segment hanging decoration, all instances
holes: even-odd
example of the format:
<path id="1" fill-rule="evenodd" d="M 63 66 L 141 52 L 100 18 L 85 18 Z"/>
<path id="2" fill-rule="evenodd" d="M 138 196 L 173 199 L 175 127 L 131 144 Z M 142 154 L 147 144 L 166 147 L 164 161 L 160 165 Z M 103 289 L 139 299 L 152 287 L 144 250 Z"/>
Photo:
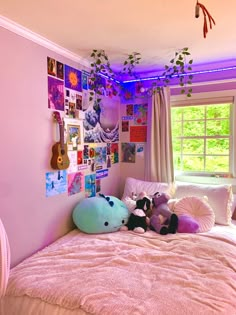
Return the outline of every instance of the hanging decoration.
<path id="1" fill-rule="evenodd" d="M 211 30 L 214 23 L 215 26 L 215 21 L 209 12 L 203 4 L 199 3 L 199 1 L 197 1 L 195 8 L 195 18 L 199 18 L 200 14 L 200 8 L 202 11 L 204 16 L 203 31 L 203 35 L 205 39 L 208 32 L 208 21 Z"/>

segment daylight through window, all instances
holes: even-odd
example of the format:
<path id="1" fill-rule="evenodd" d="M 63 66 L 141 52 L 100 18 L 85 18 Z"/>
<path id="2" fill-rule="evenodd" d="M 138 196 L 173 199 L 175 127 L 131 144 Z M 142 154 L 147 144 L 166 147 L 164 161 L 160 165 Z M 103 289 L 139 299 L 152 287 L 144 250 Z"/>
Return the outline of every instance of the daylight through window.
<path id="1" fill-rule="evenodd" d="M 184 106 L 172 107 L 171 111 L 172 119 L 172 135 L 173 149 L 174 165 L 175 171 L 192 173 L 197 174 L 208 173 L 219 174 L 230 174 L 230 154 L 232 149 L 231 146 L 231 119 L 232 103 L 223 103 L 221 104 L 214 104 L 191 106 Z"/>

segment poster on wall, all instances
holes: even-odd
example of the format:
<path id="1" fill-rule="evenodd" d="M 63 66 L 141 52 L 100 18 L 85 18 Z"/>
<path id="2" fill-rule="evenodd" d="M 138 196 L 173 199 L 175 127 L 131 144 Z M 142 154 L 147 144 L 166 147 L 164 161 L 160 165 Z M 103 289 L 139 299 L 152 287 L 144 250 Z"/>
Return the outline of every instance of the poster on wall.
<path id="1" fill-rule="evenodd" d="M 136 143 L 136 154 L 141 157 L 143 158 L 144 156 L 144 144 L 142 144 L 138 143 L 137 145 Z"/>
<path id="2" fill-rule="evenodd" d="M 119 150 L 118 143 L 112 143 L 111 146 L 111 160 L 112 164 L 118 163 L 119 161 Z"/>
<path id="3" fill-rule="evenodd" d="M 110 155 L 111 153 L 111 143 L 107 143 L 107 155 Z"/>
<path id="4" fill-rule="evenodd" d="M 103 97 L 100 105 L 94 104 L 89 106 L 85 113 L 84 128 L 84 142 L 89 143 L 114 142 L 119 142 L 119 100 L 114 100 L 111 102 L 110 98 Z"/>
<path id="5" fill-rule="evenodd" d="M 80 125 L 74 124 L 67 124 L 67 137 L 68 149 L 71 150 L 76 150 L 77 152 L 78 145 L 82 144 L 81 143 L 81 134 Z"/>
<path id="6" fill-rule="evenodd" d="M 73 118 L 79 118 L 79 111 L 82 110 L 82 93 L 69 89 L 65 89 L 65 111 L 66 117 Z"/>
<path id="7" fill-rule="evenodd" d="M 96 174 L 89 174 L 91 175 L 86 175 L 85 178 L 85 197 L 94 197 L 96 194 Z"/>
<path id="8" fill-rule="evenodd" d="M 56 61 L 56 75 L 59 79 L 64 80 L 64 64 L 58 61 Z"/>
<path id="9" fill-rule="evenodd" d="M 82 192 L 84 190 L 83 185 L 84 187 L 84 177 L 83 173 L 79 172 L 74 173 L 68 174 L 68 195 L 70 196 L 75 194 L 78 193 Z"/>
<path id="10" fill-rule="evenodd" d="M 126 115 L 129 116 L 133 116 L 134 112 L 133 111 L 133 104 L 127 104 L 126 107 Z"/>
<path id="11" fill-rule="evenodd" d="M 107 168 L 110 168 L 111 167 L 111 163 L 113 162 L 111 162 L 112 160 L 112 159 L 110 155 L 107 155 Z"/>
<path id="12" fill-rule="evenodd" d="M 87 90 L 88 90 L 88 79 L 90 75 L 90 73 L 86 71 L 83 70 L 82 73 L 82 89 Z"/>
<path id="13" fill-rule="evenodd" d="M 77 152 L 75 151 L 69 151 L 67 152 L 70 162 L 69 168 L 67 170 L 68 175 L 69 173 L 73 173 L 77 171 L 78 169 L 77 156 Z"/>
<path id="14" fill-rule="evenodd" d="M 147 134 L 147 126 L 130 126 L 130 142 L 146 142 Z"/>
<path id="15" fill-rule="evenodd" d="M 122 143 L 121 146 L 121 160 L 122 162 L 131 163 L 135 163 L 136 148 L 136 144 L 134 143 Z"/>
<path id="16" fill-rule="evenodd" d="M 48 108 L 57 110 L 62 111 L 64 111 L 64 82 L 60 80 L 50 76 L 48 76 Z"/>
<path id="17" fill-rule="evenodd" d="M 134 101 L 135 97 L 135 84 L 133 83 L 127 83 L 125 84 L 124 84 L 122 88 L 121 101 L 124 103 L 129 101 L 130 102 Z"/>
<path id="18" fill-rule="evenodd" d="M 46 175 L 46 197 L 48 197 L 64 193 L 67 191 L 67 171 L 65 170 L 57 170 L 59 171 L 47 172 Z"/>
<path id="19" fill-rule="evenodd" d="M 146 104 L 137 104 L 135 105 L 134 106 L 134 124 L 137 125 L 146 125 L 147 123 L 147 115 L 148 105 Z"/>
<path id="20" fill-rule="evenodd" d="M 83 90 L 82 95 L 82 111 L 84 111 L 85 112 L 88 108 L 93 106 L 94 102 L 89 99 L 90 98 L 90 94 L 89 90 Z"/>
<path id="21" fill-rule="evenodd" d="M 56 76 L 56 60 L 54 58 L 48 57 L 47 58 L 47 70 L 48 74 L 52 76 Z"/>
<path id="22" fill-rule="evenodd" d="M 100 192 L 101 190 L 101 180 L 100 179 L 96 179 L 96 193 Z"/>
<path id="23" fill-rule="evenodd" d="M 78 71 L 80 70 L 74 68 L 67 65 L 65 65 L 65 87 L 69 89 L 76 90 L 74 91 L 82 92 L 81 71 Z"/>
<path id="24" fill-rule="evenodd" d="M 128 132 L 129 130 L 129 121 L 123 121 L 122 119 L 122 132 Z"/>
<path id="25" fill-rule="evenodd" d="M 94 147 L 95 153 L 94 159 L 95 161 L 95 168 L 96 170 L 105 168 L 106 166 L 107 151 L 107 147 L 96 147 L 95 149 Z"/>

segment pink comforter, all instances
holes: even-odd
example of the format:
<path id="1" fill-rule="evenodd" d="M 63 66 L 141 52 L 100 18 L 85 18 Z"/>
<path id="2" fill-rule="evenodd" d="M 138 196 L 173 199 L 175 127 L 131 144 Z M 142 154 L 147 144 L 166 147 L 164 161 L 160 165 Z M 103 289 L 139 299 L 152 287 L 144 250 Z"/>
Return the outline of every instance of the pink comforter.
<path id="1" fill-rule="evenodd" d="M 26 260 L 11 271 L 7 295 L 36 297 L 53 304 L 57 304 L 69 309 L 80 308 L 91 314 L 108 315 L 129 315 L 142 314 L 149 315 L 154 314 L 167 315 L 198 315 L 223 314 L 236 315 L 236 243 L 227 237 L 202 234 L 193 235 L 189 234 L 179 234 L 162 236 L 150 231 L 140 235 L 130 232 L 118 232 L 109 234 L 91 235 L 84 234 L 74 230 L 60 240 Z"/>

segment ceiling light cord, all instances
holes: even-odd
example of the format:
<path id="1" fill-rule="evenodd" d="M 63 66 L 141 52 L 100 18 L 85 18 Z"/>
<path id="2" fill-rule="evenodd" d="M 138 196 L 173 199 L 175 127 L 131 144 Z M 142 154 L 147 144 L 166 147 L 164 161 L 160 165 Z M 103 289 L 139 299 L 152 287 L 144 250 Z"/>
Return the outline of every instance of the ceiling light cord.
<path id="1" fill-rule="evenodd" d="M 195 8 L 195 17 L 198 18 L 200 14 L 199 15 L 200 9 L 201 9 L 203 13 L 204 17 L 203 31 L 203 35 L 205 39 L 208 32 L 208 27 L 207 18 L 209 22 L 210 29 L 212 29 L 213 23 L 215 26 L 215 22 L 213 18 L 209 12 L 204 5 L 198 2 L 198 0 L 197 1 Z"/>

